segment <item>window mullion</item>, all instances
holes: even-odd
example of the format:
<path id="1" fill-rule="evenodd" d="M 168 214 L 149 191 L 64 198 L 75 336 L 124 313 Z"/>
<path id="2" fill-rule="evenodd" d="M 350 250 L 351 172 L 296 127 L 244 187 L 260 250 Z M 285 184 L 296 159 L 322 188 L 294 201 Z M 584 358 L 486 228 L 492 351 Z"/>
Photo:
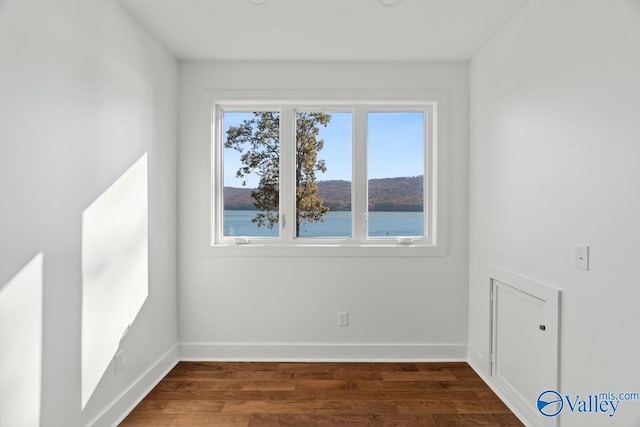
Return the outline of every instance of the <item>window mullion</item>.
<path id="1" fill-rule="evenodd" d="M 367 111 L 365 107 L 359 105 L 354 112 L 353 139 L 353 167 L 352 190 L 353 240 L 358 243 L 365 243 L 367 235 L 366 219 L 367 211 L 367 202 L 368 198 L 367 193 Z"/>
<path id="2" fill-rule="evenodd" d="M 295 238 L 296 213 L 295 198 L 296 187 L 295 178 L 295 161 L 296 157 L 295 134 L 295 112 L 292 106 L 285 106 L 281 109 L 280 122 L 280 219 L 280 232 L 281 240 L 290 244 Z"/>
<path id="3" fill-rule="evenodd" d="M 434 131 L 436 128 L 434 109 L 434 105 L 429 105 L 425 110 L 425 125 L 424 136 L 425 140 L 424 189 L 424 193 L 425 197 L 424 201 L 425 239 L 431 243 L 435 243 L 437 231 L 434 218 L 437 209 L 435 196 L 436 188 L 435 184 L 437 175 L 437 163 L 433 160 L 436 159 L 437 153 L 434 141 Z"/>
<path id="4" fill-rule="evenodd" d="M 210 238 L 213 245 L 223 236 L 223 222 L 224 214 L 223 191 L 223 178 L 224 174 L 223 167 L 223 154 L 222 109 L 213 102 L 212 107 L 211 120 L 209 129 L 213 139 L 216 143 L 212 147 L 211 160 L 213 169 L 211 178 L 212 180 L 213 194 L 211 206 L 211 211 L 213 212 L 212 223 L 212 232 Z"/>

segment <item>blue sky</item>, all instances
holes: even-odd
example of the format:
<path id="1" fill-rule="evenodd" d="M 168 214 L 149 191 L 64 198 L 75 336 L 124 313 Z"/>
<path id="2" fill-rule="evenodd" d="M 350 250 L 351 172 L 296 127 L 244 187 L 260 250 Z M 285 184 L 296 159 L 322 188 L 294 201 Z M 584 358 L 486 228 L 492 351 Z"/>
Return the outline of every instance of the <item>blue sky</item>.
<path id="1" fill-rule="evenodd" d="M 424 133 L 424 115 L 420 112 L 408 112 L 379 113 L 371 112 L 368 121 L 368 173 L 370 179 L 422 175 L 424 171 L 424 153 L 423 149 Z M 317 180 L 344 180 L 351 181 L 351 166 L 352 162 L 351 149 L 352 125 L 351 113 L 333 112 L 331 120 L 326 128 L 321 127 L 319 137 L 324 140 L 324 147 L 318 157 L 325 160 L 327 167 L 327 173 L 317 173 Z M 224 186 L 241 187 L 241 180 L 234 176 L 240 165 L 240 154 L 234 150 L 224 149 Z M 253 113 L 226 112 L 224 116 L 224 135 L 229 127 L 236 126 L 245 120 L 253 117 Z M 257 186 L 257 177 L 247 177 L 247 187 L 252 188 Z"/>

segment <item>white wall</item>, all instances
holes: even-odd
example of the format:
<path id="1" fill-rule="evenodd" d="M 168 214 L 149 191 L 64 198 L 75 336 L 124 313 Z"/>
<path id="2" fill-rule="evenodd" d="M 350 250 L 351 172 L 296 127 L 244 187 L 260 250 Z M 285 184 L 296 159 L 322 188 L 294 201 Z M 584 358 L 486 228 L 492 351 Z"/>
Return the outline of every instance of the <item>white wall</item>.
<path id="1" fill-rule="evenodd" d="M 468 63 L 180 63 L 179 230 L 179 334 L 182 356 L 188 358 L 267 359 L 297 359 L 465 358 L 467 340 L 468 168 Z M 348 257 L 239 257 L 206 255 L 210 232 L 210 143 L 206 136 L 202 101 L 205 90 L 412 89 L 448 90 L 450 102 L 448 186 L 449 190 L 449 228 L 448 255 L 443 257 L 386 258 Z M 338 311 L 350 312 L 350 327 L 337 328 Z"/>
<path id="2" fill-rule="evenodd" d="M 610 390 L 615 392 L 640 391 L 640 371 L 637 365 L 640 343 L 637 337 L 640 324 L 638 273 L 640 219 L 640 3 L 636 0 L 535 0 L 492 42 L 471 61 L 470 277 L 469 358 L 483 374 L 488 375 L 489 328 L 488 285 L 485 268 L 487 262 L 561 289 L 561 388 L 564 393 L 585 394 Z M 639 425 L 640 421 L 640 402 L 622 402 L 614 418 L 593 414 L 579 415 L 563 412 L 561 426 Z M 579 244 L 591 246 L 590 271 L 573 269 L 573 247 Z"/>
<path id="3" fill-rule="evenodd" d="M 42 334 L 29 351 L 37 352 L 40 341 L 42 375 L 35 387 L 41 389 L 40 426 L 85 426 L 116 403 L 99 423 L 112 424 L 156 373 L 161 374 L 176 358 L 175 346 L 177 341 L 176 280 L 177 63 L 173 57 L 134 22 L 114 0 L 2 0 L 0 4 L 0 206 L 0 289 L 7 285 L 35 255 L 42 259 Z M 81 345 L 83 284 L 83 213 L 146 152 L 148 157 L 148 212 L 149 247 L 148 296 L 120 346 L 125 349 L 127 367 L 116 377 L 110 364 L 83 408 L 81 393 Z M 0 346 L 0 360 L 17 348 L 11 342 L 33 342 L 17 336 L 5 339 Z M 39 417 L 2 419 L 2 426 L 36 425 Z M 114 319 L 109 307 L 97 307 L 105 312 L 91 315 L 107 329 Z M 0 290 L 0 298 L 22 293 L 14 288 L 11 293 Z M 21 402 L 26 409 L 34 402 Z M 0 394 L 8 383 L 2 380 Z M 27 330 L 16 323 L 16 331 Z M 15 321 L 29 323 L 30 317 Z"/>

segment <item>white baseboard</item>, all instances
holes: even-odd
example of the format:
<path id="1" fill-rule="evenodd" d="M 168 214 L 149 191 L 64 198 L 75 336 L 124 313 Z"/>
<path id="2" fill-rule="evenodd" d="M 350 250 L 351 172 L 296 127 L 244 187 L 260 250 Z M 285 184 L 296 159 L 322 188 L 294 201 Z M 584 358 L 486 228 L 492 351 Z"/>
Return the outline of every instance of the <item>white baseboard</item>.
<path id="1" fill-rule="evenodd" d="M 154 364 L 148 369 L 129 387 L 123 392 L 100 414 L 93 421 L 88 424 L 93 427 L 109 427 L 118 425 L 142 400 L 169 372 L 179 361 L 179 353 L 178 348 L 176 345 L 166 353 Z"/>
<path id="2" fill-rule="evenodd" d="M 525 426 L 530 427 L 538 426 L 540 425 L 538 417 L 532 416 L 529 414 L 530 410 L 519 403 L 519 399 L 515 398 L 510 392 L 495 381 L 480 368 L 470 356 L 467 362 L 471 367 L 491 389 L 499 398 L 514 414 Z"/>
<path id="3" fill-rule="evenodd" d="M 480 371 L 487 376 L 491 375 L 490 374 L 490 364 L 488 358 L 485 358 L 481 352 L 476 349 L 473 345 L 469 344 L 468 347 L 467 362 L 473 367 L 476 372 Z"/>
<path id="4" fill-rule="evenodd" d="M 183 343 L 179 345 L 181 361 L 253 361 L 348 362 L 376 362 L 463 361 L 467 361 L 467 344 L 298 344 L 262 343 L 257 344 L 249 343 Z"/>

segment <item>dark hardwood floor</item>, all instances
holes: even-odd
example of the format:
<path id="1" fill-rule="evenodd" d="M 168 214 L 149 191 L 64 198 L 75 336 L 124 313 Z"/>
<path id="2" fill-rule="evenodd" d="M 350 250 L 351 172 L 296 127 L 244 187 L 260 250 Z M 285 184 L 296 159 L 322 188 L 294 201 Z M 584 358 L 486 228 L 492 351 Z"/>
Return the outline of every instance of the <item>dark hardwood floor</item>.
<path id="1" fill-rule="evenodd" d="M 519 421 L 466 363 L 222 363 L 180 362 L 122 422 L 121 426 L 401 426 L 452 426 L 523 426 Z"/>

